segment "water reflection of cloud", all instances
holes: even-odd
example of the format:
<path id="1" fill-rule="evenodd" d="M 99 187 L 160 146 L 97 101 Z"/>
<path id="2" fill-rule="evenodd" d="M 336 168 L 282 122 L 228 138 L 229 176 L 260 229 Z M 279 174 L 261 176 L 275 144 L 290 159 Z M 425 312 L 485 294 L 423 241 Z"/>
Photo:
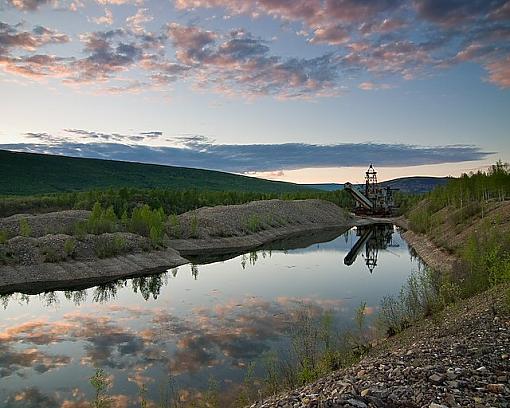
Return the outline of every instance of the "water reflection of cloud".
<path id="1" fill-rule="evenodd" d="M 198 372 L 209 367 L 223 366 L 228 367 L 240 367 L 258 358 L 270 349 L 273 341 L 278 341 L 300 317 L 298 309 L 305 306 L 312 316 L 319 316 L 326 309 L 338 311 L 343 307 L 344 300 L 329 300 L 309 298 L 281 297 L 273 301 L 253 296 L 247 296 L 241 299 L 234 299 L 208 307 L 193 308 L 188 316 L 182 317 L 164 309 L 144 309 L 114 305 L 108 306 L 88 312 L 81 309 L 65 314 L 59 322 L 52 322 L 39 319 L 18 324 L 0 332 L 0 372 L 4 376 L 9 376 L 26 368 L 31 368 L 40 373 L 69 364 L 72 356 L 48 355 L 36 348 L 19 351 L 13 349 L 15 344 L 34 345 L 38 347 L 55 345 L 65 342 L 79 343 L 82 351 L 80 362 L 85 365 L 123 370 L 128 380 L 139 385 L 149 383 L 149 368 L 156 366 L 168 369 L 175 377 L 181 374 Z M 68 408 L 80 407 L 76 402 L 66 401 Z"/>
<path id="2" fill-rule="evenodd" d="M 4 344 L 0 344 L 0 378 L 9 376 L 15 373 L 23 378 L 24 375 L 22 371 L 24 369 L 30 368 L 39 373 L 43 373 L 55 368 L 64 366 L 70 363 L 71 359 L 70 357 L 63 355 L 52 355 L 34 348 L 20 350 L 16 350 L 11 346 Z"/>

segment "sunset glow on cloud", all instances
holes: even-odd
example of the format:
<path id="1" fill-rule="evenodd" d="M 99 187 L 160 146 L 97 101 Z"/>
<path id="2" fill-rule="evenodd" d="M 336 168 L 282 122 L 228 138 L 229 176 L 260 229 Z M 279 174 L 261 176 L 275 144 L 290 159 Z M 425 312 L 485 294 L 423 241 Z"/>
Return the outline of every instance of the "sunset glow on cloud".
<path id="1" fill-rule="evenodd" d="M 352 152 L 344 147 L 351 144 L 410 145 L 420 158 L 380 162 L 381 166 L 406 166 L 486 160 L 508 156 L 510 148 L 503 131 L 508 130 L 508 116 L 501 113 L 510 107 L 510 2 L 505 0 L 482 1 L 320 0 L 178 0 L 173 2 L 150 0 L 5 0 L 0 21 L 0 88 L 6 105 L 0 136 L 0 143 L 21 150 L 53 152 L 95 157 L 94 151 L 124 150 L 135 144 L 149 146 L 138 161 L 194 166 L 204 164 L 164 157 L 165 149 L 155 153 L 154 146 L 175 147 L 167 140 L 184 134 L 203 135 L 217 142 L 207 145 L 207 152 L 230 149 L 246 150 L 236 144 L 254 146 L 293 143 L 297 146 L 343 146 L 336 165 L 331 160 L 316 166 L 318 152 L 307 151 L 303 167 L 352 167 L 344 158 Z M 268 155 L 259 168 L 226 163 L 222 170 L 239 172 L 295 170 L 295 166 L 271 160 L 276 147 L 270 147 L 261 152 Z M 96 134 L 78 154 L 79 133 L 62 130 L 79 129 Z M 435 124 L 425 118 L 438 106 L 443 106 Z M 487 134 L 482 135 L 470 122 L 484 123 Z M 99 135 L 128 134 L 128 138 L 103 138 Z M 368 161 L 371 155 L 359 155 L 358 165 Z M 36 114 L 25 120 L 27 104 Z M 426 126 L 411 122 L 413 116 L 419 116 Z M 157 128 L 157 135 L 143 134 L 143 130 Z M 437 149 L 434 160 L 429 157 L 426 149 Z M 123 146 L 96 146 L 101 141 Z M 111 158 L 126 159 L 125 155 L 112 154 Z M 47 135 L 35 141 L 32 134 Z"/>

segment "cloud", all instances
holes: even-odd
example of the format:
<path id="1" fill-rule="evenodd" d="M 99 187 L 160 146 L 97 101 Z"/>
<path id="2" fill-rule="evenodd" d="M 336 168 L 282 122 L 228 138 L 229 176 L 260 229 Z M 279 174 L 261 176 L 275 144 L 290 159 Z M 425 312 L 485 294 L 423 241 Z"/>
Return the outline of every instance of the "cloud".
<path id="1" fill-rule="evenodd" d="M 52 0 L 8 0 L 9 3 L 14 7 L 15 7 L 20 10 L 29 11 L 34 11 L 38 9 L 39 7 L 47 4 L 52 3 Z"/>
<path id="2" fill-rule="evenodd" d="M 281 98 L 305 98 L 309 96 L 331 96 L 340 92 L 337 82 L 337 69 L 336 59 L 330 54 L 308 59 L 300 58 L 291 58 L 285 59 L 270 54 L 270 50 L 266 43 L 243 30 L 232 31 L 229 36 L 223 37 L 216 33 L 202 30 L 196 27 L 184 26 L 174 23 L 169 26 L 169 35 L 176 50 L 177 60 L 194 71 L 198 88 L 209 87 L 218 92 L 229 95 L 238 94 L 253 96 L 271 95 Z"/>
<path id="3" fill-rule="evenodd" d="M 159 146 L 155 147 L 111 142 L 116 141 L 139 142 L 146 135 L 135 135 L 127 136 L 69 129 L 65 131 L 99 142 L 84 143 L 70 141 L 60 142 L 48 137 L 48 144 L 10 144 L 0 145 L 2 149 L 36 152 L 42 152 L 80 157 L 101 158 L 210 169 L 238 173 L 289 170 L 306 168 L 345 167 L 358 166 L 373 162 L 380 166 L 391 167 L 463 162 L 484 159 L 493 153 L 483 151 L 475 146 L 456 145 L 436 146 L 421 146 L 398 144 L 352 143 L 325 145 L 300 143 L 239 145 L 217 144 L 206 138 L 199 136 L 187 136 L 168 139 L 174 146 Z"/>
<path id="4" fill-rule="evenodd" d="M 40 26 L 36 26 L 30 31 L 24 31 L 19 29 L 19 25 L 11 25 L 0 22 L 0 66 L 7 72 L 27 77 L 34 78 L 50 75 L 57 77 L 65 76 L 68 72 L 66 64 L 70 60 L 52 55 L 42 54 L 39 53 L 30 55 L 16 55 L 14 51 L 21 50 L 37 52 L 40 48 L 50 44 L 63 44 L 71 41 L 67 35 L 46 27 Z"/>
<path id="5" fill-rule="evenodd" d="M 151 7 L 140 8 L 141 0 L 96 0 L 103 5 L 137 4 L 136 13 L 125 18 L 125 27 L 113 30 L 80 33 L 81 52 L 71 51 L 67 54 L 42 52 L 40 48 L 46 45 L 68 43 L 69 35 L 36 26 L 32 31 L 22 29 L 24 23 L 15 25 L 0 23 L 0 66 L 8 73 L 38 80 L 55 78 L 70 86 L 90 92 L 113 94 L 170 91 L 173 83 L 182 81 L 190 84 L 193 90 L 208 91 L 247 99 L 266 96 L 282 99 L 310 99 L 341 95 L 354 80 L 374 84 L 374 88 L 386 90 L 388 84 L 395 86 L 396 81 L 427 77 L 442 69 L 467 62 L 475 62 L 486 68 L 488 81 L 502 88 L 509 87 L 503 64 L 510 54 L 510 0 L 474 0 L 470 1 L 446 0 L 417 0 L 410 2 L 399 0 L 258 0 L 176 0 L 176 10 L 192 14 L 199 9 L 219 8 L 229 15 L 244 15 L 254 20 L 264 16 L 279 20 L 299 41 L 307 43 L 307 53 L 294 55 L 275 53 L 271 45 L 279 40 L 261 38 L 240 27 L 215 31 L 199 25 L 200 20 L 187 24 L 170 22 L 153 33 L 146 31 L 145 25 L 157 16 Z M 22 10 L 33 10 L 50 1 L 34 0 L 9 0 L 12 5 Z M 99 24 L 111 25 L 113 21 L 112 11 L 106 7 L 105 15 L 89 19 Z"/>
<path id="6" fill-rule="evenodd" d="M 90 20 L 99 25 L 112 25 L 114 20 L 113 19 L 113 14 L 111 10 L 107 8 L 105 8 L 105 15 L 99 17 L 93 18 Z"/>
<path id="7" fill-rule="evenodd" d="M 510 88 L 510 56 L 506 56 L 508 57 L 490 63 L 486 65 L 486 67 L 489 73 L 489 80 L 503 88 Z"/>
<path id="8" fill-rule="evenodd" d="M 146 8 L 140 8 L 135 15 L 126 18 L 126 22 L 129 27 L 136 33 L 143 33 L 144 31 L 143 25 L 148 22 L 152 21 L 155 18 L 149 14 L 149 10 Z"/>
<path id="9" fill-rule="evenodd" d="M 462 23 L 471 22 L 475 20 L 483 19 L 489 12 L 493 11 L 497 14 L 506 4 L 507 0 L 497 0 L 493 1 L 481 0 L 460 1 L 456 0 L 419 0 L 416 2 L 419 15 L 436 23 L 451 26 Z"/>

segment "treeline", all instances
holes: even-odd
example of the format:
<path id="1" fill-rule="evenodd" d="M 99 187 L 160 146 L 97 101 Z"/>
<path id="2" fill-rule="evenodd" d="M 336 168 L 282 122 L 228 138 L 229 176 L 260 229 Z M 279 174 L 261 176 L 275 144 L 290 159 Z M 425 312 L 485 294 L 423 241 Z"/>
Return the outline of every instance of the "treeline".
<path id="1" fill-rule="evenodd" d="M 475 173 L 464 174 L 459 178 L 449 180 L 446 185 L 437 187 L 431 192 L 425 195 L 423 201 L 409 206 L 409 216 L 411 229 L 425 234 L 438 223 L 443 221 L 433 215 L 448 206 L 453 214 L 454 211 L 457 224 L 479 213 L 483 215 L 486 205 L 492 202 L 503 201 L 510 198 L 510 164 L 499 161 L 486 171 L 479 171 Z"/>
<path id="2" fill-rule="evenodd" d="M 316 198 L 332 202 L 344 208 L 350 208 L 353 204 L 351 197 L 345 191 L 337 191 L 331 192 L 315 190 L 280 193 L 271 193 L 232 191 L 219 191 L 160 189 L 122 188 L 118 189 L 98 190 L 83 192 L 57 193 L 31 196 L 5 196 L 0 198 L 0 217 L 4 217 L 19 213 L 38 213 L 71 209 L 82 209 L 91 210 L 97 201 L 104 208 L 112 207 L 115 214 L 120 219 L 124 213 L 131 215 L 134 209 L 146 205 L 155 210 L 161 208 L 165 214 L 180 214 L 201 207 L 208 206 L 242 204 L 252 201 L 275 199 L 291 200 Z"/>
<path id="3" fill-rule="evenodd" d="M 502 201 L 510 197 L 510 164 L 499 161 L 486 171 L 479 171 L 475 173 L 464 174 L 460 177 L 449 180 L 447 184 L 436 188 L 428 194 L 428 200 L 432 209 L 438 210 L 447 206 L 452 206 L 456 208 L 461 208 L 473 202 L 496 200 Z"/>

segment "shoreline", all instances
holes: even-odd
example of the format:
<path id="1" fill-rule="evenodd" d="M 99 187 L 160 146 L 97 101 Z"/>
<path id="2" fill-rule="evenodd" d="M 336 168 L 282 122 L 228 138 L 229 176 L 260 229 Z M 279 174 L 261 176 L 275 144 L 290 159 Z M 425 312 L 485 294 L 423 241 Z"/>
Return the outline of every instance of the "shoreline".
<path id="1" fill-rule="evenodd" d="M 36 294 L 52 290 L 85 288 L 114 281 L 119 279 L 136 277 L 156 274 L 192 262 L 188 257 L 199 257 L 229 255 L 234 256 L 253 250 L 261 249 L 265 246 L 283 239 L 301 238 L 305 234 L 312 233 L 311 243 L 324 242 L 324 234 L 337 236 L 356 225 L 355 223 L 333 225 L 327 224 L 309 224 L 297 226 L 287 226 L 263 231 L 244 236 L 207 239 L 190 239 L 170 240 L 168 248 L 159 251 L 141 252 L 120 255 L 103 259 L 86 260 L 82 261 L 72 260 L 63 262 L 28 265 L 5 265 L 0 267 L 0 295 L 16 292 L 20 292 L 28 294 Z"/>
<path id="2" fill-rule="evenodd" d="M 69 260 L 52 263 L 42 263 L 27 265 L 0 265 L 0 295 L 16 292 L 35 294 L 53 290 L 66 289 L 82 289 L 114 281 L 119 279 L 153 275 L 189 263 L 220 259 L 227 259 L 254 250 L 269 248 L 282 240 L 281 247 L 303 247 L 319 242 L 324 242 L 335 238 L 352 227 L 383 223 L 390 223 L 404 229 L 408 226 L 404 218 L 376 218 L 351 216 L 338 223 L 308 222 L 298 225 L 287 225 L 271 228 L 241 236 L 179 239 L 169 240 L 167 249 L 128 253 L 101 259 Z M 433 267 L 438 264 L 446 253 L 432 244 L 425 236 L 419 236 L 408 230 L 401 234 L 408 243 L 426 263 Z M 451 261 L 448 265 L 453 265 L 454 259 L 450 255 Z"/>

